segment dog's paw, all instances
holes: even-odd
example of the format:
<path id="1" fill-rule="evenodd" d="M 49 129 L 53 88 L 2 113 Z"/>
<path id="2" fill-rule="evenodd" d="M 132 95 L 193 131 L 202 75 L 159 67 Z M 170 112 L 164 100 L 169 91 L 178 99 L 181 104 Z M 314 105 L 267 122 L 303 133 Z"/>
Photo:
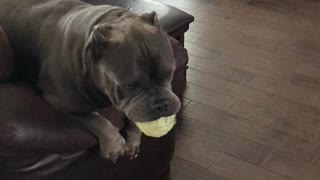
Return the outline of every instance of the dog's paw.
<path id="1" fill-rule="evenodd" d="M 131 159 L 137 158 L 139 154 L 141 138 L 141 133 L 135 133 L 137 134 L 133 134 L 127 138 L 126 143 L 124 147 L 125 152 L 125 156 L 129 157 Z"/>
<path id="2" fill-rule="evenodd" d="M 103 157 L 116 163 L 119 157 L 123 156 L 125 152 L 124 148 L 125 146 L 125 141 L 123 137 L 119 134 L 116 134 L 110 138 L 102 140 L 99 141 L 100 145 L 101 153 Z"/>
<path id="3" fill-rule="evenodd" d="M 140 137 L 137 137 L 133 138 L 128 138 L 126 142 L 124 150 L 125 150 L 125 156 L 130 158 L 131 160 L 138 157 L 139 152 L 140 148 Z"/>

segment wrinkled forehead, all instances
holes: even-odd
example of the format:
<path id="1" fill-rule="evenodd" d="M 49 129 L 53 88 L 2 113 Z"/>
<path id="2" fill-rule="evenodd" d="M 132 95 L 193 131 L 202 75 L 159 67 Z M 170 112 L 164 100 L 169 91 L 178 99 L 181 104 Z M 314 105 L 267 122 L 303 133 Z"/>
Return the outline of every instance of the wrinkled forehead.
<path id="1" fill-rule="evenodd" d="M 165 76 L 173 71 L 174 67 L 174 59 L 170 44 L 165 35 L 159 33 L 154 34 L 149 34 L 134 36 L 136 34 L 132 34 L 132 36 L 126 36 L 123 42 L 117 44 L 113 51 L 109 52 L 112 54 L 109 60 L 109 68 L 113 75 L 114 80 L 123 83 L 135 81 L 137 79 L 143 77 L 148 77 L 153 76 L 158 77 Z"/>

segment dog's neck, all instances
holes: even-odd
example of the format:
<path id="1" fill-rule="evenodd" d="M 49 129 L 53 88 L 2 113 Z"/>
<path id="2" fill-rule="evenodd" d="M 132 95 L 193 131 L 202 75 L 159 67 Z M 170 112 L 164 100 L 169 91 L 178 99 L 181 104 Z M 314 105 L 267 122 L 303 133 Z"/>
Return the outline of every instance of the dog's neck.
<path id="1" fill-rule="evenodd" d="M 48 63 L 50 64 L 50 68 L 55 69 L 59 69 L 58 73 L 56 72 L 49 72 L 49 75 L 53 80 L 52 84 L 53 88 L 57 88 L 63 98 L 75 103 L 74 98 L 79 98 L 85 106 L 83 109 L 94 111 L 104 108 L 111 104 L 110 100 L 96 87 L 89 77 L 83 73 L 83 62 L 90 59 L 84 59 L 83 52 L 85 44 L 94 26 L 106 15 L 119 8 L 110 6 L 94 6 L 88 5 L 86 6 L 80 7 L 68 13 L 57 22 L 58 39 L 52 41 L 57 44 L 51 46 L 57 49 L 52 49 L 51 47 L 47 47 L 49 57 L 53 57 L 53 59 L 48 59 Z M 72 89 L 72 94 L 68 94 L 67 89 Z M 86 8 L 96 8 L 93 10 L 87 11 Z M 55 84 L 55 82 L 63 83 L 65 84 Z"/>

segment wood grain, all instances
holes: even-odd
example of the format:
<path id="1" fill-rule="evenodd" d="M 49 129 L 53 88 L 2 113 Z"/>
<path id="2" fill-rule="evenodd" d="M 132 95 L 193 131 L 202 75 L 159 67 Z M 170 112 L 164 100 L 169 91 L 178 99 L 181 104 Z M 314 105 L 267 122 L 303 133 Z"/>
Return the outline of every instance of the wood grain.
<path id="1" fill-rule="evenodd" d="M 190 25 L 190 29 L 186 35 L 186 46 L 189 50 L 190 60 L 187 76 L 188 85 L 185 97 L 191 101 L 185 108 L 182 114 L 183 118 L 178 128 L 178 141 L 181 145 L 176 153 L 180 161 L 175 161 L 175 165 L 179 165 L 178 174 L 183 179 L 219 179 L 224 178 L 234 180 L 320 180 L 320 46 L 320 1 L 316 0 L 179 0 L 156 0 L 179 8 L 195 16 L 195 22 Z M 207 168 L 213 160 L 211 167 Z M 222 153 L 222 157 L 216 157 Z"/>
<path id="2" fill-rule="evenodd" d="M 266 92 L 280 96 L 290 100 L 311 106 L 315 107 L 320 108 L 320 95 L 319 90 L 318 90 L 314 88 L 309 88 L 305 85 L 308 83 L 306 77 L 301 77 L 304 78 L 303 82 L 299 79 L 295 78 L 293 79 L 293 83 L 287 82 L 289 83 L 286 83 L 274 80 L 266 77 L 261 76 L 257 76 L 247 85 L 256 89 L 262 90 Z M 314 83 L 310 82 L 309 81 L 309 86 L 315 85 Z M 294 82 L 300 82 L 300 85 Z"/>
<path id="3" fill-rule="evenodd" d="M 255 77 L 255 74 L 227 65 L 210 61 L 203 59 L 190 55 L 189 57 L 189 61 L 188 66 L 192 69 L 198 71 L 204 72 L 204 73 L 230 81 L 240 84 L 246 84 L 250 81 Z"/>
<path id="4" fill-rule="evenodd" d="M 233 43 L 225 42 L 228 38 L 232 42 L 235 38 L 229 36 L 223 37 L 218 37 L 211 40 L 203 35 L 192 41 L 195 46 L 210 48 L 214 50 L 223 52 L 221 55 L 215 58 L 215 62 L 228 65 L 233 67 L 247 71 L 253 73 L 266 76 L 275 79 L 279 80 L 286 81 L 290 78 L 293 73 L 292 71 L 297 68 L 297 64 L 299 60 L 298 57 L 290 57 L 293 55 L 281 55 L 267 52 L 262 50 L 249 48 L 248 46 L 243 45 L 239 44 L 233 45 Z"/>
<path id="5" fill-rule="evenodd" d="M 319 149 L 315 156 L 311 162 L 311 163 L 319 168 L 320 168 L 320 149 Z"/>
<path id="6" fill-rule="evenodd" d="M 303 120 L 319 125 L 320 121 L 320 110 L 314 107 L 301 104 L 302 103 L 293 102 L 285 98 L 278 96 L 259 90 L 238 84 L 218 78 L 196 71 L 189 69 L 187 75 L 187 81 L 195 85 L 202 87 L 239 99 L 268 108 L 280 113 L 285 114 L 289 117 L 299 119 L 303 118 Z"/>
<path id="7" fill-rule="evenodd" d="M 221 55 L 222 53 L 221 51 L 213 50 L 210 49 L 206 47 L 202 47 L 197 45 L 193 43 L 186 42 L 185 45 L 185 46 L 188 50 L 189 55 L 192 55 L 201 58 L 214 61 L 213 60 Z"/>
<path id="8" fill-rule="evenodd" d="M 304 75 L 315 78 L 319 79 L 320 77 L 320 62 L 315 61 L 319 58 L 314 58 L 314 61 L 304 62 L 299 63 L 298 67 L 296 68 L 296 72 L 301 74 Z"/>
<path id="9" fill-rule="evenodd" d="M 208 168 L 211 164 L 213 164 L 215 160 L 219 158 L 222 154 L 222 152 L 213 148 L 211 148 L 200 143 L 180 135 L 177 135 L 175 149 L 175 155 L 183 159 L 187 159 L 191 162 L 195 164 L 204 168 Z"/>
<path id="10" fill-rule="evenodd" d="M 196 37 L 200 35 L 199 33 L 195 33 L 191 31 L 189 31 L 185 33 L 185 41 L 188 42 L 192 42 Z"/>
<path id="11" fill-rule="evenodd" d="M 223 95 L 223 94 L 208 90 L 209 89 L 202 88 L 197 86 L 190 83 L 187 86 L 185 93 L 185 97 L 193 101 L 208 105 L 208 106 L 215 107 L 215 108 L 227 111 L 228 110 L 240 100 L 238 100 L 229 96 Z"/>
<path id="12" fill-rule="evenodd" d="M 182 106 L 181 109 L 183 109 L 192 101 L 190 99 L 184 98 L 183 99 L 181 106 Z"/>
<path id="13" fill-rule="evenodd" d="M 262 165 L 262 167 L 269 170 L 290 178 L 294 180 L 318 180 L 320 176 L 320 172 L 318 168 L 309 163 L 302 161 L 296 159 L 281 153 L 274 151 L 266 160 Z"/>
<path id="14" fill-rule="evenodd" d="M 259 165 L 266 157 L 270 153 L 271 149 L 263 145 L 254 142 L 244 138 L 240 137 L 228 132 L 206 124 L 195 121 L 189 118 L 184 117 L 181 124 L 179 125 L 177 130 L 179 135 L 189 138 L 205 145 L 206 146 L 225 152 L 234 156 L 238 158 L 249 162 L 253 164 Z"/>
<path id="15" fill-rule="evenodd" d="M 242 102 L 236 104 L 229 112 L 240 117 L 245 118 L 266 126 L 272 128 L 276 129 L 283 132 L 291 135 L 297 137 L 304 139 L 310 142 L 320 143 L 320 127 L 305 121 L 306 120 L 289 118 L 287 116 L 282 114 L 260 106 L 250 103 L 242 101 Z"/>
<path id="16" fill-rule="evenodd" d="M 290 83 L 291 83 L 297 86 L 304 87 L 305 89 L 309 89 L 314 90 L 318 92 L 320 90 L 320 68 L 318 68 L 319 70 L 319 74 L 317 74 L 319 77 L 315 77 L 298 73 L 294 74 L 291 79 Z"/>
<path id="17" fill-rule="evenodd" d="M 211 172 L 227 177 L 231 179 L 242 180 L 290 180 L 290 179 L 284 176 L 279 175 L 271 171 L 269 171 L 260 167 L 250 164 L 244 161 L 238 159 L 226 154 L 224 154 L 209 168 L 209 172 Z"/>
<path id="18" fill-rule="evenodd" d="M 183 115 L 190 118 L 195 119 L 203 123 L 213 126 L 213 127 L 227 131 L 233 134 L 247 139 L 280 151 L 296 157 L 303 160 L 310 161 L 314 155 L 317 150 L 317 146 L 315 144 L 307 142 L 306 140 L 292 136 L 288 134 L 245 119 L 233 115 L 216 109 L 212 108 L 193 102 L 184 109 Z"/>
<path id="19" fill-rule="evenodd" d="M 207 169 L 197 166 L 183 159 L 176 157 L 174 157 L 172 162 L 171 165 L 171 179 L 174 180 L 229 180 L 229 179 L 222 176 L 218 175 L 214 173 L 208 172 Z"/>

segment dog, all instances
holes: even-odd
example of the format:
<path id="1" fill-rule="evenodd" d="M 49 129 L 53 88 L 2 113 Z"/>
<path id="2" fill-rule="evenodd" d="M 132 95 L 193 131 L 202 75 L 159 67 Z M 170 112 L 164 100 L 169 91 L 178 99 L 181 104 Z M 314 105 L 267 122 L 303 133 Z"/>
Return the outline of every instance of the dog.
<path id="1" fill-rule="evenodd" d="M 12 44 L 16 62 L 17 72 L 24 76 L 30 66 L 38 67 L 39 72 L 36 76 L 37 83 L 44 99 L 55 108 L 63 112 L 73 119 L 82 123 L 98 138 L 102 156 L 115 162 L 119 157 L 124 155 L 133 158 L 138 156 L 141 134 L 140 130 L 135 126 L 135 122 L 146 122 L 177 113 L 181 106 L 178 98 L 171 90 L 171 82 L 175 68 L 174 54 L 167 35 L 161 28 L 155 12 L 139 15 L 130 12 L 123 8 L 106 5 L 95 6 L 76 0 L 0 0 L 0 24 L 8 34 L 9 40 Z M 123 112 L 130 120 L 125 129 L 127 136 L 125 140 L 118 130 L 107 118 L 101 116 L 98 111 L 111 105 Z"/>

